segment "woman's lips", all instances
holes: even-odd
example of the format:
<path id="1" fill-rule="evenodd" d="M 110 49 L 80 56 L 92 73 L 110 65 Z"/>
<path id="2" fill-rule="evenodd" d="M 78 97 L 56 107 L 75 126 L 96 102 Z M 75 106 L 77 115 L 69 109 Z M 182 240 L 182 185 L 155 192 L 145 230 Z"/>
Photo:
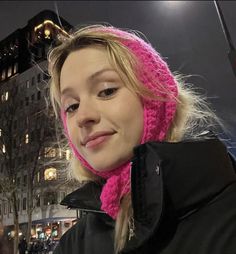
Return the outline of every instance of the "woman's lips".
<path id="1" fill-rule="evenodd" d="M 91 140 L 86 143 L 85 147 L 88 148 L 94 148 L 104 142 L 108 140 L 113 134 L 108 134 L 110 135 L 103 135 Z"/>

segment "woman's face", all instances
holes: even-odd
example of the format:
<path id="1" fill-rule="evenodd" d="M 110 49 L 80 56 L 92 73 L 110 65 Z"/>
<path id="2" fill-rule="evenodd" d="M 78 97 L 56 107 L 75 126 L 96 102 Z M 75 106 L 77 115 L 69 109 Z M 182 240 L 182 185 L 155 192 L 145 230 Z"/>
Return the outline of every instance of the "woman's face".
<path id="1" fill-rule="evenodd" d="M 72 142 L 76 146 L 78 151 L 87 162 L 96 170 L 101 171 L 112 169 L 121 165 L 132 157 L 134 146 L 140 144 L 143 130 L 143 107 L 140 99 L 135 93 L 130 91 L 121 80 L 118 74 L 111 65 L 108 60 L 108 56 L 106 50 L 102 47 L 96 46 L 81 49 L 69 54 L 62 67 L 60 79 L 62 108 L 66 113 L 68 131 Z"/>

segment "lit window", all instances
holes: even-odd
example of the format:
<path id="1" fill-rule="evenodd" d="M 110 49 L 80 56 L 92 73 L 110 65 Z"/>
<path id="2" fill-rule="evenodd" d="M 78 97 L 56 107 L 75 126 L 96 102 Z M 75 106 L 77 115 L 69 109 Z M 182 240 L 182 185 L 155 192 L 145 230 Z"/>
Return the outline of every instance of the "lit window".
<path id="1" fill-rule="evenodd" d="M 2 135 L 2 129 L 0 129 L 0 138 Z"/>
<path id="2" fill-rule="evenodd" d="M 56 157 L 56 149 L 51 147 L 46 147 L 45 150 L 45 157 L 47 158 L 51 158 Z"/>
<path id="3" fill-rule="evenodd" d="M 69 149 L 67 149 L 66 152 L 66 160 L 69 160 L 71 156 L 71 153 Z"/>
<path id="4" fill-rule="evenodd" d="M 44 179 L 49 181 L 54 180 L 56 180 L 57 176 L 57 174 L 56 170 L 57 172 L 56 168 L 49 168 L 45 170 L 44 173 Z"/>
<path id="5" fill-rule="evenodd" d="M 7 77 L 10 77 L 12 74 L 12 69 L 11 65 L 8 69 Z"/>
<path id="6" fill-rule="evenodd" d="M 14 74 L 18 72 L 18 63 L 15 63 L 14 65 L 13 72 Z"/>
<path id="7" fill-rule="evenodd" d="M 5 153 L 6 153 L 6 149 L 4 143 L 3 145 L 2 152 Z"/>
<path id="8" fill-rule="evenodd" d="M 28 79 L 26 82 L 26 88 L 29 88 L 30 86 L 30 81 Z"/>
<path id="9" fill-rule="evenodd" d="M 40 182 L 40 172 L 38 172 L 37 175 L 37 182 Z"/>
<path id="10" fill-rule="evenodd" d="M 49 29 L 46 29 L 44 30 L 45 38 L 50 39 L 50 35 L 51 33 Z"/>
<path id="11" fill-rule="evenodd" d="M 25 143 L 28 144 L 29 142 L 29 134 L 26 134 L 25 139 Z"/>
<path id="12" fill-rule="evenodd" d="M 6 77 L 6 73 L 4 69 L 2 72 L 1 80 L 2 79 L 3 81 Z"/>
<path id="13" fill-rule="evenodd" d="M 4 92 L 1 97 L 1 100 L 2 102 L 7 101 L 9 97 L 9 93 L 8 92 Z"/>
<path id="14" fill-rule="evenodd" d="M 60 147 L 59 150 L 59 157 L 62 158 L 62 151 Z M 0 135 L 1 137 L 1 133 L 0 131 Z"/>

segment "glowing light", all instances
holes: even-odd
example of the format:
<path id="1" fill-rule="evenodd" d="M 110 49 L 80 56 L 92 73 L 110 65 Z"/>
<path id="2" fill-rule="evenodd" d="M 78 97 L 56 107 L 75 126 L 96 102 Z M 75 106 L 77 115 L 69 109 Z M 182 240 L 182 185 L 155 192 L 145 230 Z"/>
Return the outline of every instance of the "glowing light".
<path id="1" fill-rule="evenodd" d="M 6 153 L 6 149 L 4 144 L 3 143 L 3 148 L 2 149 L 3 153 Z"/>
<path id="2" fill-rule="evenodd" d="M 66 160 L 69 160 L 70 158 L 70 154 L 71 156 L 70 150 L 67 149 L 66 152 Z"/>
<path id="3" fill-rule="evenodd" d="M 50 20 L 45 20 L 45 21 L 34 28 L 35 33 L 38 29 L 39 29 L 43 27 L 44 25 L 49 24 L 53 25 L 55 27 L 65 34 L 68 35 L 68 33 L 60 27 L 54 23 Z"/>
<path id="4" fill-rule="evenodd" d="M 25 143 L 28 144 L 29 142 L 29 136 L 30 135 L 26 134 L 25 139 Z"/>
<path id="5" fill-rule="evenodd" d="M 48 181 L 53 180 L 54 180 L 58 177 L 57 176 L 56 168 L 49 168 L 45 170 L 44 173 L 44 179 L 46 180 L 50 180 Z"/>
<path id="6" fill-rule="evenodd" d="M 45 29 L 44 33 L 45 33 L 46 36 L 49 36 L 50 34 L 50 30 L 49 29 Z"/>

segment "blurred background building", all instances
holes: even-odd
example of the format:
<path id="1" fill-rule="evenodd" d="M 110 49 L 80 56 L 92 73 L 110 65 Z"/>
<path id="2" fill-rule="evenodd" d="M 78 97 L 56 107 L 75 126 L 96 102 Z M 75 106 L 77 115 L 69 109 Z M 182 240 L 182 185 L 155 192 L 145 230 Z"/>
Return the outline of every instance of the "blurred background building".
<path id="1" fill-rule="evenodd" d="M 73 190 L 73 186 L 67 184 L 67 175 L 64 165 L 60 165 L 57 160 L 64 159 L 68 160 L 70 156 L 69 150 L 64 150 L 56 144 L 55 121 L 53 112 L 49 102 L 48 74 L 46 57 L 50 46 L 56 43 L 57 34 L 66 34 L 72 26 L 61 17 L 59 24 L 56 14 L 51 11 L 42 11 L 27 22 L 26 26 L 18 29 L 0 42 L 0 167 L 0 219 L 9 238 L 14 237 L 14 226 L 18 218 L 19 224 L 19 235 L 27 235 L 27 224 L 32 218 L 32 226 L 30 231 L 31 237 L 43 239 L 50 237 L 59 238 L 72 224 L 77 212 L 66 209 L 59 204 L 64 197 Z"/>

